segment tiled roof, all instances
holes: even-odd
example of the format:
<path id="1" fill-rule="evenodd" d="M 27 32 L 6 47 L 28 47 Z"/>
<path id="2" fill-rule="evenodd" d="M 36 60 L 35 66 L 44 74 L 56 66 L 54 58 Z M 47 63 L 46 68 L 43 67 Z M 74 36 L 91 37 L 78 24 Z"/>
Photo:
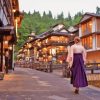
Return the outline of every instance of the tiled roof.
<path id="1" fill-rule="evenodd" d="M 80 21 L 80 23 L 81 23 L 93 17 L 99 17 L 100 19 L 100 14 L 92 13 L 87 12 L 87 13 L 84 14 Z"/>
<path id="2" fill-rule="evenodd" d="M 100 17 L 100 14 L 92 13 L 87 12 L 83 15 L 88 15 L 96 17 Z"/>

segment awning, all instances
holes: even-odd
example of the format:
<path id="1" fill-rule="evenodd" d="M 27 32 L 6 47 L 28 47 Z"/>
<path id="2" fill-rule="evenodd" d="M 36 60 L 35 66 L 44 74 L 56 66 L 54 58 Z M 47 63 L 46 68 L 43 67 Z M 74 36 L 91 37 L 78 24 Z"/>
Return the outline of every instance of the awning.
<path id="1" fill-rule="evenodd" d="M 3 26 L 5 27 L 0 27 L 0 31 L 10 31 L 14 29 L 14 26 Z"/>
<path id="2" fill-rule="evenodd" d="M 5 27 L 0 27 L 0 35 L 7 35 L 14 34 L 14 26 L 3 26 Z"/>

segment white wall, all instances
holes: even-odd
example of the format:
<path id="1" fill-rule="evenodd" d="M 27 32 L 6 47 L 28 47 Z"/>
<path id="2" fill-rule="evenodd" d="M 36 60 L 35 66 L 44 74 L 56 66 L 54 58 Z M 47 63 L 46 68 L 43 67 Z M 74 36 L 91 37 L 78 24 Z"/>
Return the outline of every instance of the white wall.
<path id="1" fill-rule="evenodd" d="M 96 18 L 92 18 L 92 32 L 96 32 L 97 31 L 96 28 Z"/>
<path id="2" fill-rule="evenodd" d="M 3 10 L 1 6 L 0 9 L 0 18 L 4 25 L 7 25 L 8 23 Z"/>
<path id="3" fill-rule="evenodd" d="M 81 37 L 82 36 L 81 25 L 79 25 L 79 37 Z"/>

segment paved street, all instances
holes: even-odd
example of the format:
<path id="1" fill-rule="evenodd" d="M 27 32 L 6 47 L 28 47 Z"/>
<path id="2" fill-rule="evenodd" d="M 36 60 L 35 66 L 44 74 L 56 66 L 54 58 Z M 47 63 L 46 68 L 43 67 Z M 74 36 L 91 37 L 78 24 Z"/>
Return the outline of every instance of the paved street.
<path id="1" fill-rule="evenodd" d="M 84 88 L 83 87 L 80 91 L 80 94 L 77 95 L 73 93 L 73 90 L 72 85 L 69 84 L 69 79 L 65 78 L 62 78 L 61 76 L 54 73 L 47 73 L 31 69 L 25 68 L 15 68 L 15 70 L 14 72 L 10 72 L 7 76 L 6 74 L 4 80 L 0 80 L 0 100 L 100 100 L 100 90 L 92 87 L 91 86 Z"/>

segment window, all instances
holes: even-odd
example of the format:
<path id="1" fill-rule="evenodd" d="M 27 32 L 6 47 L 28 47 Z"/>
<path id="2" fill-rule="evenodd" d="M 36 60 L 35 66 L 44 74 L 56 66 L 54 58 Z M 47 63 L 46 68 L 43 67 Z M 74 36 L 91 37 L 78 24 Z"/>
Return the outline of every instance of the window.
<path id="1" fill-rule="evenodd" d="M 97 35 L 97 48 L 100 48 L 100 35 Z"/>
<path id="2" fill-rule="evenodd" d="M 92 35 L 87 37 L 86 37 L 82 39 L 82 45 L 87 49 L 92 49 L 93 47 L 93 39 Z"/>
<path id="3" fill-rule="evenodd" d="M 82 29 L 82 36 L 88 34 L 92 32 L 92 21 L 90 19 L 90 21 L 83 23 L 81 27 Z"/>

